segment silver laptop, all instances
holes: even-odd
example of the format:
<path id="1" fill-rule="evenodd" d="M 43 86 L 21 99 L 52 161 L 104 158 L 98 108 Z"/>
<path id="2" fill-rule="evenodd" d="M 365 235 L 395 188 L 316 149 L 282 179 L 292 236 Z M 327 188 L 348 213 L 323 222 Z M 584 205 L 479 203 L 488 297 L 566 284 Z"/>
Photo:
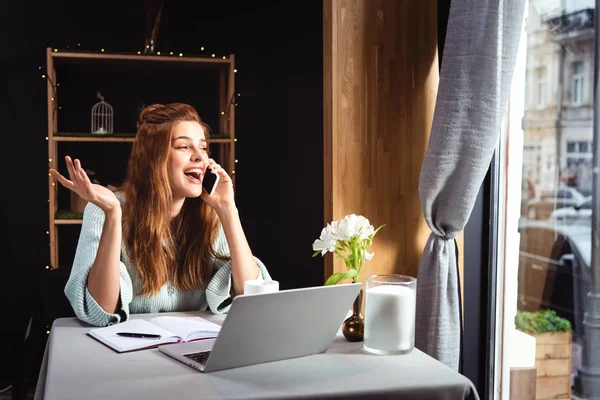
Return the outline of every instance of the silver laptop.
<path id="1" fill-rule="evenodd" d="M 304 356 L 325 352 L 335 336 L 359 292 L 362 284 L 354 283 L 285 290 L 273 293 L 237 296 L 233 300 L 232 305 L 216 339 L 161 346 L 160 351 L 202 372 L 209 372 Z"/>

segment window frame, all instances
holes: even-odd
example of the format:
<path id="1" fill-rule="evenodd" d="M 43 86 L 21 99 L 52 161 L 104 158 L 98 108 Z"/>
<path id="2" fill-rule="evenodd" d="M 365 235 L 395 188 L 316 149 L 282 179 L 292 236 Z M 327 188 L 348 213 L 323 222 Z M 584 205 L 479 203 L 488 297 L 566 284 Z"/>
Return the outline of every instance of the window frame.
<path id="1" fill-rule="evenodd" d="M 571 104 L 575 106 L 584 104 L 585 100 L 585 62 L 582 60 L 576 60 L 571 63 Z M 576 64 L 581 66 L 581 71 L 575 73 L 575 69 Z"/>

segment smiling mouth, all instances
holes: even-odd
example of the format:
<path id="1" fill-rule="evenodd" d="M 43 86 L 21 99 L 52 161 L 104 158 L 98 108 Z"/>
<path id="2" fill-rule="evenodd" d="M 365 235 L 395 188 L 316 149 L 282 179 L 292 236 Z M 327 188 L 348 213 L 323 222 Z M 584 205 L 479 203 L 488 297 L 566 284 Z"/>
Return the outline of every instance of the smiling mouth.
<path id="1" fill-rule="evenodd" d="M 194 171 L 192 172 L 184 172 L 184 174 L 188 179 L 194 183 L 199 184 L 201 183 L 201 173 L 199 172 Z"/>
<path id="2" fill-rule="evenodd" d="M 197 179 L 199 180 L 201 175 L 199 172 L 184 172 L 185 175 L 192 178 Z"/>

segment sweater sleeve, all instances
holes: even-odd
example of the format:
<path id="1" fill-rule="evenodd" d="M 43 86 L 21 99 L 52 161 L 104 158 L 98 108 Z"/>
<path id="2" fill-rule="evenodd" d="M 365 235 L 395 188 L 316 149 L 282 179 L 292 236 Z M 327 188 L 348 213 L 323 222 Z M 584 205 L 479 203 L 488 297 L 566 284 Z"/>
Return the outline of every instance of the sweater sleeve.
<path id="1" fill-rule="evenodd" d="M 129 312 L 129 305 L 132 299 L 132 282 L 124 263 L 120 260 L 120 295 L 119 304 L 120 310 L 114 314 L 105 312 L 92 296 L 87 287 L 88 275 L 95 260 L 102 232 L 105 216 L 103 210 L 89 202 L 84 211 L 82 226 L 71 272 L 65 288 L 65 293 L 76 315 L 80 320 L 96 326 L 103 326 L 112 325 L 127 319 Z"/>
<path id="2" fill-rule="evenodd" d="M 216 259 L 213 266 L 214 275 L 207 285 L 206 293 L 206 297 L 209 308 L 214 314 L 220 314 L 227 313 L 231 305 L 232 299 L 230 294 L 232 286 L 231 269 L 231 260 L 222 260 Z M 220 225 L 220 230 L 215 243 L 215 251 L 221 255 L 230 255 L 230 250 L 224 232 Z M 256 257 L 254 257 L 259 270 L 256 280 L 267 280 L 271 279 L 270 275 L 264 264 Z"/>

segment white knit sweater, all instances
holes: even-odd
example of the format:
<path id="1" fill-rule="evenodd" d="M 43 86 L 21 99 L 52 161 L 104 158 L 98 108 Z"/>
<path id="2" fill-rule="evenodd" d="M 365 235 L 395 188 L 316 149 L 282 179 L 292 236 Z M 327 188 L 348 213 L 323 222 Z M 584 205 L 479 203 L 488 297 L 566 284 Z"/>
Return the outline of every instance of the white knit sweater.
<path id="1" fill-rule="evenodd" d="M 205 288 L 189 291 L 180 291 L 171 284 L 165 284 L 155 296 L 141 296 L 142 282 L 136 267 L 131 263 L 122 244 L 120 266 L 120 299 L 121 309 L 115 314 L 105 312 L 94 299 L 87 288 L 87 278 L 96 256 L 105 218 L 104 211 L 89 202 L 84 211 L 82 227 L 70 276 L 65 288 L 65 294 L 79 319 L 96 326 L 107 326 L 126 320 L 130 314 L 182 311 L 204 311 L 208 308 L 215 314 L 227 313 L 231 303 L 230 293 L 231 289 L 231 262 L 215 259 L 213 267 L 214 275 Z M 222 228 L 215 244 L 215 252 L 224 255 L 229 255 L 230 251 Z M 271 279 L 267 269 L 259 259 L 255 258 L 259 269 L 258 279 Z"/>

